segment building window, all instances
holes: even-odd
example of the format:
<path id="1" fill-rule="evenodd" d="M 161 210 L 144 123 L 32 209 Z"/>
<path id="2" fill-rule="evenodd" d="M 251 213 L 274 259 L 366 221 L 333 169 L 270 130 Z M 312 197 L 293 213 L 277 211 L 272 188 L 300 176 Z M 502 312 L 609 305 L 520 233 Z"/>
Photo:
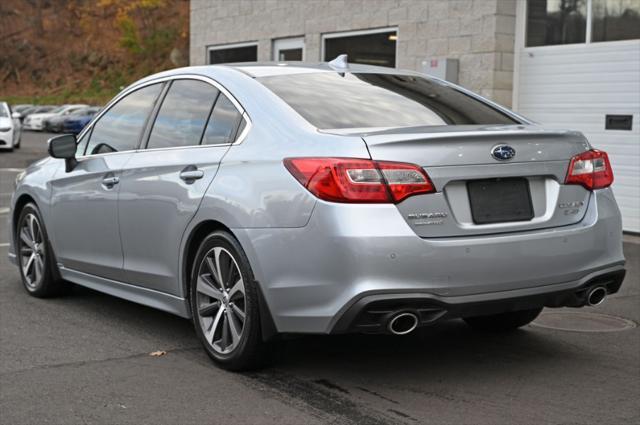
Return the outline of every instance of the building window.
<path id="1" fill-rule="evenodd" d="M 636 0 L 593 0 L 592 9 L 592 41 L 596 42 L 601 41 L 609 41 L 635 39 L 640 39 L 640 1 Z"/>
<path id="2" fill-rule="evenodd" d="M 304 61 L 304 37 L 296 37 L 294 38 L 277 39 L 273 41 L 273 61 Z"/>
<path id="3" fill-rule="evenodd" d="M 527 0 L 526 47 L 610 41 L 636 39 L 640 39 L 640 0 Z"/>
<path id="4" fill-rule="evenodd" d="M 536 46 L 581 43 L 586 42 L 587 0 L 529 0 L 527 10 L 527 32 L 526 43 L 527 47 Z"/>
<path id="5" fill-rule="evenodd" d="M 253 62 L 257 61 L 257 44 L 253 43 L 245 43 L 239 44 L 209 47 L 208 50 L 208 63 L 211 64 L 230 63 L 241 62 Z"/>
<path id="6" fill-rule="evenodd" d="M 378 30 L 357 31 L 335 34 L 327 34 L 323 36 L 324 45 L 323 59 L 329 62 L 341 54 L 347 54 L 349 63 L 356 63 L 392 67 L 396 67 L 396 53 L 397 29 L 382 29 Z"/>

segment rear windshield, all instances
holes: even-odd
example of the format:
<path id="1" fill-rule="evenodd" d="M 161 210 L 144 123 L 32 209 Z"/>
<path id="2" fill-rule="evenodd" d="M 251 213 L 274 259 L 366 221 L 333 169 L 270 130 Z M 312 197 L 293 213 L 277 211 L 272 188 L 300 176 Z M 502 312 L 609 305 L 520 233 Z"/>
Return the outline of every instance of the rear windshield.
<path id="1" fill-rule="evenodd" d="M 320 72 L 260 77 L 256 79 L 287 103 L 311 124 L 320 129 L 336 129 L 353 128 L 464 125 L 493 125 L 518 123 L 514 119 L 494 108 L 458 90 L 436 81 L 414 76 L 388 74 Z"/>

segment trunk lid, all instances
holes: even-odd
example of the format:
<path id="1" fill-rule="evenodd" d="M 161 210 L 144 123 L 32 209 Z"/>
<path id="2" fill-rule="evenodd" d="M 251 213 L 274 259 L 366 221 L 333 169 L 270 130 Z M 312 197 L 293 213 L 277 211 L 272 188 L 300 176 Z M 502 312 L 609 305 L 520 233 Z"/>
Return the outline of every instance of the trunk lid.
<path id="1" fill-rule="evenodd" d="M 569 225 L 580 221 L 586 213 L 590 192 L 580 186 L 563 184 L 571 157 L 591 148 L 580 132 L 544 129 L 536 126 L 515 125 L 511 126 L 447 126 L 388 129 L 360 134 L 367 145 L 373 160 L 408 162 L 422 166 L 435 184 L 437 193 L 410 197 L 397 206 L 407 222 L 420 237 L 450 237 L 521 231 Z M 524 204 L 526 199 L 531 199 L 524 217 L 518 220 L 495 219 L 491 222 L 480 218 L 480 214 L 492 210 L 521 208 L 510 203 Z M 491 151 L 498 145 L 507 145 L 515 150 L 515 156 L 508 160 L 496 160 Z M 515 185 L 516 189 L 510 189 L 504 185 Z M 469 182 L 485 180 L 478 185 Z"/>

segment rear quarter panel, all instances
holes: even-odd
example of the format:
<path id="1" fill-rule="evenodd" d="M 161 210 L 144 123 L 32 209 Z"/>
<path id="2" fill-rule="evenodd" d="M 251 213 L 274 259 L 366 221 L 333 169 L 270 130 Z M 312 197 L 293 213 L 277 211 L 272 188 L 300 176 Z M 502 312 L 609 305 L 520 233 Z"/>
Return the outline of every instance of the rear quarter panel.
<path id="1" fill-rule="evenodd" d="M 340 156 L 370 158 L 364 140 L 357 136 L 328 135 L 320 133 L 278 97 L 254 79 L 244 75 L 238 77 L 238 72 L 222 69 L 217 79 L 231 92 L 245 109 L 252 124 L 247 137 L 240 143 L 232 146 L 223 159 L 218 173 L 206 194 L 196 219 L 216 219 L 230 228 L 260 228 L 264 227 L 287 228 L 304 226 L 308 221 L 316 199 L 298 183 L 283 165 L 283 159 L 289 157 L 320 156 Z M 227 75 L 231 71 L 235 75 Z"/>
<path id="2" fill-rule="evenodd" d="M 196 214 L 188 227 L 182 240 L 183 252 L 194 229 L 205 221 L 216 220 L 236 233 L 240 233 L 240 229 L 283 229 L 300 228 L 307 225 L 317 201 L 284 167 L 283 159 L 289 157 L 334 156 L 369 158 L 369 154 L 362 137 L 324 134 L 320 133 L 297 114 L 285 103 L 262 85 L 246 76 L 240 84 L 234 79 L 216 78 L 232 93 L 245 109 L 252 124 L 249 132 L 242 142 L 231 147 L 223 159 L 217 174 L 206 193 Z M 256 279 L 261 280 L 262 274 L 251 244 L 242 244 L 253 266 Z"/>

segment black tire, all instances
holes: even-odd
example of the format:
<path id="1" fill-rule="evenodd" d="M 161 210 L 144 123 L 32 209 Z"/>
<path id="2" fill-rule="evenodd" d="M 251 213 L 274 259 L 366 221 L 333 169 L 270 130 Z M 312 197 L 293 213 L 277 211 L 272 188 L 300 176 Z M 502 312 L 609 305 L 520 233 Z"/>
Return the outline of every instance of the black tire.
<path id="1" fill-rule="evenodd" d="M 475 330 L 495 332 L 506 332 L 515 330 L 530 323 L 538 317 L 543 308 L 542 307 L 532 309 L 517 311 L 502 313 L 494 315 L 471 317 L 464 318 L 465 322 Z"/>
<path id="2" fill-rule="evenodd" d="M 190 283 L 190 301 L 195 331 L 206 352 L 216 364 L 227 370 L 238 371 L 254 369 L 264 366 L 268 357 L 268 345 L 262 341 L 258 292 L 249 262 L 241 246 L 233 236 L 223 231 L 216 231 L 207 236 L 200 245 L 193 264 Z M 225 294 L 219 287 L 215 273 L 211 273 L 210 263 L 206 259 L 214 259 L 217 251 L 220 257 L 219 274 L 222 278 L 226 298 L 219 301 L 198 289 L 198 279 L 209 284 L 217 294 Z M 229 323 L 233 321 L 236 332 L 242 316 L 236 314 L 235 308 L 240 305 L 244 308 L 244 317 L 237 342 L 229 341 L 231 329 Z M 230 291 L 233 282 L 242 280 L 244 293 Z M 228 267 L 225 271 L 223 262 L 228 262 Z M 234 277 L 240 272 L 241 279 Z M 231 298 L 237 295 L 244 299 Z M 238 267 L 232 272 L 234 264 Z M 207 331 L 209 339 L 204 335 Z M 229 261 L 230 256 L 234 261 Z"/>
<path id="3" fill-rule="evenodd" d="M 35 297 L 46 298 L 65 294 L 71 289 L 71 285 L 61 279 L 58 272 L 53 251 L 40 213 L 35 203 L 28 203 L 21 210 L 15 231 L 16 239 L 16 252 L 20 275 L 24 287 L 29 294 Z M 33 218 L 37 221 L 37 230 L 34 237 L 37 242 L 37 247 L 30 247 L 20 235 L 24 228 L 28 233 L 29 225 L 27 221 Z M 33 260 L 30 268 L 25 269 L 31 256 L 29 252 L 33 253 L 35 250 L 38 261 Z M 41 265 L 39 279 L 35 274 L 36 261 Z"/>

